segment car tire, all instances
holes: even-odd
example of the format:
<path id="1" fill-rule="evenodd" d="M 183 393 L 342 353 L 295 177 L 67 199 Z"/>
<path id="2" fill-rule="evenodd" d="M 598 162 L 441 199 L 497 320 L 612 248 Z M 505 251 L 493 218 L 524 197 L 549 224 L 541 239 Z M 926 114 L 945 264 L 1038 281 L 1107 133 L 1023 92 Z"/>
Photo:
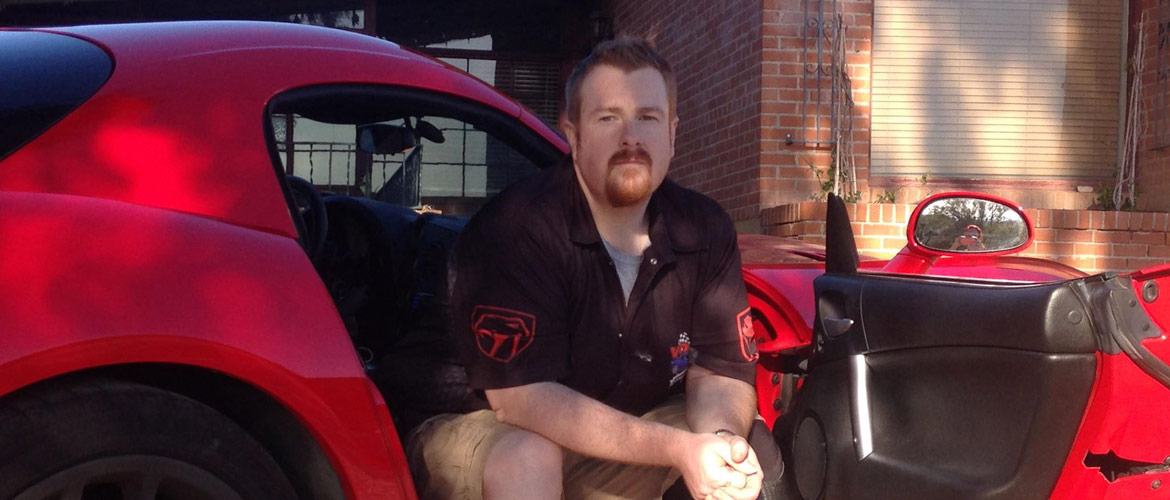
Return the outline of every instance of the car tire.
<path id="1" fill-rule="evenodd" d="M 215 409 L 187 397 L 153 387 L 114 380 L 96 380 L 31 389 L 0 402 L 0 498 L 22 500 L 114 498 L 206 500 L 281 500 L 298 498 L 282 470 L 261 445 L 240 426 Z"/>

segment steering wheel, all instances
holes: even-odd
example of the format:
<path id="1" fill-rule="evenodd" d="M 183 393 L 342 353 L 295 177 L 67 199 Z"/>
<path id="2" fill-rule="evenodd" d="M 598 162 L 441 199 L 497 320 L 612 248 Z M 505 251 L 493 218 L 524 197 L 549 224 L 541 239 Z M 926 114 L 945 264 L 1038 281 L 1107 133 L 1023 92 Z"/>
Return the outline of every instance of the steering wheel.
<path id="1" fill-rule="evenodd" d="M 315 187 L 307 180 L 293 175 L 286 176 L 297 212 L 298 225 L 303 237 L 301 243 L 311 261 L 316 263 L 323 251 L 328 230 L 328 222 L 322 197 Z"/>

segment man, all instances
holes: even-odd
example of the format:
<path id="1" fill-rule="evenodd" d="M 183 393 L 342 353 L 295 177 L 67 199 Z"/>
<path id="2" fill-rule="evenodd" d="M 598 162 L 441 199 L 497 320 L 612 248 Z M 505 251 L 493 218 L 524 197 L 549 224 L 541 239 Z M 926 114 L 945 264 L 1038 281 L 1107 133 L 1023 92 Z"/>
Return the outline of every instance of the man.
<path id="1" fill-rule="evenodd" d="M 566 498 L 658 498 L 680 475 L 694 498 L 747 499 L 758 496 L 763 478 L 756 455 L 745 439 L 756 413 L 753 380 L 756 355 L 733 226 L 725 213 L 711 200 L 665 180 L 677 129 L 674 76 L 668 64 L 643 42 L 623 39 L 603 43 L 573 71 L 566 86 L 567 107 L 560 124 L 571 146 L 571 166 L 551 168 L 502 192 L 471 221 L 457 245 L 452 296 L 454 330 L 473 388 L 482 390 L 492 410 L 431 418 L 413 435 L 410 448 L 421 496 L 427 498 L 551 499 Z"/>

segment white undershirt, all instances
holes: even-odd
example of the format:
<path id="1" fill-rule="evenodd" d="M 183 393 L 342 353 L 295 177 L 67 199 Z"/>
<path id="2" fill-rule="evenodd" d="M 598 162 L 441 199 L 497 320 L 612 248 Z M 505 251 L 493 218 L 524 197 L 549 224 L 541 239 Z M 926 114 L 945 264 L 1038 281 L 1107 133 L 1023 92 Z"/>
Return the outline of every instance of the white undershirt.
<path id="1" fill-rule="evenodd" d="M 642 255 L 632 255 L 622 252 L 603 239 L 602 241 L 613 262 L 620 281 L 626 304 L 628 305 L 629 298 L 637 276 L 642 259 Z"/>

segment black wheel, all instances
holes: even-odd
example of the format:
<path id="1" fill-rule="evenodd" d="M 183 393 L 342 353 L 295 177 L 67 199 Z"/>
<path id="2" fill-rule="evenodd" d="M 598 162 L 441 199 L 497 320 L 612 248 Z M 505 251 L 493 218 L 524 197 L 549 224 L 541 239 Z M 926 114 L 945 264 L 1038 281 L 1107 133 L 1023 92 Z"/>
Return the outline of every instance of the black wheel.
<path id="1" fill-rule="evenodd" d="M 19 500 L 165 500 L 275 500 L 296 499 L 296 494 L 276 462 L 254 438 L 223 414 L 190 398 L 147 386 L 111 380 L 102 380 L 50 387 L 19 394 L 0 404 L 0 498 Z"/>

